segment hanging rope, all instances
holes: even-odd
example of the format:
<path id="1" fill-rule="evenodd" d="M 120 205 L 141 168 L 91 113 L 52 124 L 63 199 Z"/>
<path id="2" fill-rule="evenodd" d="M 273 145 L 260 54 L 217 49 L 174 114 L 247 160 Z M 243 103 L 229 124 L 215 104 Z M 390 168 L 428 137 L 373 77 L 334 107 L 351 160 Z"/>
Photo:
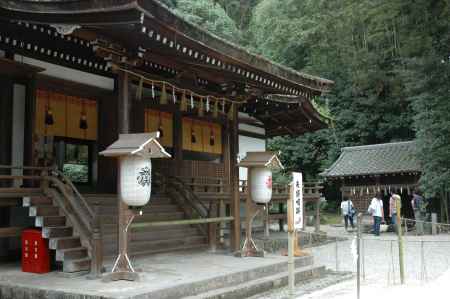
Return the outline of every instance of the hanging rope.
<path id="1" fill-rule="evenodd" d="M 148 83 L 152 85 L 152 92 L 155 85 L 160 85 L 164 89 L 168 88 L 173 90 L 173 95 L 176 92 L 182 93 L 187 92 L 191 94 L 191 105 L 194 97 L 202 99 L 206 98 L 209 106 L 209 100 L 214 99 L 212 100 L 227 102 L 231 104 L 241 104 L 242 101 L 231 100 L 227 98 L 223 97 L 218 97 L 211 95 L 203 95 L 192 91 L 188 89 L 180 88 L 169 82 L 160 80 L 156 80 L 148 78 L 140 74 L 118 66 L 116 66 L 115 69 L 129 74 L 137 78 L 141 82 Z M 154 96 L 154 93 L 151 94 Z"/>

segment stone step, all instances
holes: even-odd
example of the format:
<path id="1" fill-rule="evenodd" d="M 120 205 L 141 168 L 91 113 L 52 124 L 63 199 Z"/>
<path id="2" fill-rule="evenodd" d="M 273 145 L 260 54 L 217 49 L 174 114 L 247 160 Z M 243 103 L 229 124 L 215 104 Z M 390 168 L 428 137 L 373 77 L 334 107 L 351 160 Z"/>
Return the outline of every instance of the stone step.
<path id="1" fill-rule="evenodd" d="M 191 283 L 179 285 L 175 288 L 168 288 L 151 292 L 145 295 L 149 298 L 198 298 L 194 296 L 202 296 L 216 298 L 214 293 L 209 293 L 220 289 L 225 298 L 245 298 L 243 297 L 234 297 L 229 295 L 226 291 L 231 290 L 239 286 L 245 289 L 244 285 L 253 281 L 266 278 L 269 280 L 279 281 L 279 276 L 287 276 L 287 257 L 278 262 L 249 268 L 249 269 L 204 279 Z M 306 256 L 293 259 L 297 273 L 305 270 L 307 274 L 309 270 L 318 268 L 314 272 L 325 273 L 325 267 L 314 267 L 314 260 L 312 256 Z M 267 286 L 261 282 L 259 292 L 263 292 Z M 241 263 L 245 263 L 247 258 L 243 258 Z M 245 295 L 252 293 L 249 291 L 245 291 Z M 271 288 L 278 287 L 272 283 Z M 240 296 L 238 293 L 234 295 Z"/>
<path id="2" fill-rule="evenodd" d="M 183 297 L 185 299 L 242 299 L 285 286 L 288 284 L 288 272 L 285 272 L 249 281 L 239 284 L 216 289 L 193 296 Z M 307 266 L 295 270 L 294 274 L 296 283 L 316 278 L 324 277 L 326 271 L 324 266 Z"/>
<path id="3" fill-rule="evenodd" d="M 189 229 L 196 226 L 185 224 L 184 225 L 180 225 L 172 226 L 174 225 L 169 225 L 150 227 L 144 230 L 139 230 L 139 232 L 143 232 L 147 233 L 148 232 L 154 232 L 165 231 L 180 230 Z M 117 234 L 118 226 L 117 228 L 117 223 L 105 223 L 107 224 L 102 223 L 102 231 L 103 235 L 106 235 Z M 133 229 L 130 230 L 130 234 L 132 235 L 138 232 Z"/>
<path id="4" fill-rule="evenodd" d="M 91 262 L 90 258 L 80 258 L 82 259 L 78 259 L 68 260 L 63 262 L 63 272 L 70 273 L 84 271 L 89 271 L 90 269 Z"/>
<path id="5" fill-rule="evenodd" d="M 80 237 L 74 237 L 70 236 L 72 237 L 65 237 L 55 238 L 49 239 L 49 248 L 55 250 L 72 248 L 81 247 Z"/>
<path id="6" fill-rule="evenodd" d="M 73 248 L 69 248 L 65 249 L 57 250 L 56 251 L 55 257 L 56 261 L 60 261 L 65 262 L 69 260 L 80 259 L 86 258 L 88 257 L 88 253 L 86 248 L 82 247 L 77 247 Z"/>
<path id="7" fill-rule="evenodd" d="M 141 232 L 134 232 L 130 234 L 131 242 L 148 241 L 153 241 L 170 238 L 191 237 L 197 236 L 201 236 L 201 234 L 197 228 L 191 227 L 181 228 L 183 229 L 172 227 L 172 229 L 166 230 L 153 231 Z M 117 234 L 103 234 L 103 240 L 105 244 L 117 242 Z"/>
<path id="8" fill-rule="evenodd" d="M 43 227 L 42 230 L 42 236 L 45 238 L 53 238 L 64 237 L 68 237 L 72 236 L 73 232 L 73 228 L 72 227 L 64 226 L 57 226 L 55 227 Z"/>
<path id="9" fill-rule="evenodd" d="M 44 196 L 28 196 L 22 198 L 22 203 L 23 207 L 27 207 L 34 206 L 53 205 L 52 199 L 48 197 Z"/>
<path id="10" fill-rule="evenodd" d="M 35 226 L 38 227 L 54 227 L 65 226 L 66 224 L 66 220 L 65 216 L 38 216 L 36 217 L 35 218 Z"/>
<path id="11" fill-rule="evenodd" d="M 49 205 L 45 205 L 43 206 L 30 206 L 29 209 L 29 216 L 33 217 L 40 216 L 58 216 L 59 214 L 59 208 L 54 206 Z"/>
<path id="12" fill-rule="evenodd" d="M 170 212 L 174 211 L 175 212 L 179 212 L 180 210 L 178 206 L 173 204 L 162 204 L 158 205 L 151 205 L 145 206 L 142 210 L 144 215 L 148 213 L 159 213 Z M 101 206 L 99 209 L 99 215 L 117 215 L 118 210 L 116 206 Z"/>
<path id="13" fill-rule="evenodd" d="M 184 213 L 182 212 L 170 212 L 166 213 L 150 213 L 144 214 L 140 216 L 135 217 L 134 222 L 134 223 L 147 222 L 164 221 L 175 220 L 179 220 L 184 219 Z M 113 224 L 117 223 L 118 218 L 116 215 L 112 216 L 113 215 L 108 215 L 106 216 L 102 216 L 101 215 L 100 220 L 102 224 Z"/>
<path id="14" fill-rule="evenodd" d="M 93 205 L 94 203 L 98 203 L 103 206 L 117 206 L 118 200 L 118 199 L 117 195 L 112 196 L 92 195 L 84 195 L 85 200 L 90 204 Z M 170 201 L 170 200 L 166 195 L 162 194 L 154 195 L 153 193 L 152 195 L 148 205 L 171 202 Z"/>
<path id="15" fill-rule="evenodd" d="M 143 253 L 156 252 L 164 252 L 171 251 L 177 248 L 183 247 L 187 247 L 197 245 L 206 245 L 207 241 L 207 237 L 203 236 L 191 236 L 193 237 L 181 238 L 183 237 L 169 238 L 160 240 L 148 241 L 134 241 L 129 243 L 130 254 L 134 256 L 139 255 Z M 104 246 L 104 250 L 105 254 L 109 256 L 117 253 L 117 246 L 113 243 L 109 243 Z"/>
<path id="16" fill-rule="evenodd" d="M 164 249 L 168 251 L 172 248 L 176 248 L 176 247 L 193 245 L 198 244 L 206 244 L 207 240 L 206 236 L 191 236 L 193 237 L 179 238 L 181 237 L 170 238 L 152 241 L 135 241 L 130 243 L 130 251 L 131 253 L 143 251 L 147 250 L 155 250 Z"/>
<path id="17" fill-rule="evenodd" d="M 179 246 L 167 248 L 152 249 L 148 249 L 139 251 L 135 251 L 131 252 L 132 257 L 142 256 L 160 253 L 167 253 L 168 251 L 172 252 L 181 251 L 186 251 L 203 250 L 207 249 L 209 245 L 207 244 L 202 243 L 200 244 L 194 244 Z"/>

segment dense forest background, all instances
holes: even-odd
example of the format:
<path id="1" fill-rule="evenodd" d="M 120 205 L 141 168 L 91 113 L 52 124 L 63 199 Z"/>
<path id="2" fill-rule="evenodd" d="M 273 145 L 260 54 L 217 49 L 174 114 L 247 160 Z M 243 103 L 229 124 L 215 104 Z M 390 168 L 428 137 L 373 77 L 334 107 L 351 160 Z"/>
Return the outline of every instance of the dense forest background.
<path id="1" fill-rule="evenodd" d="M 332 92 L 315 100 L 327 110 L 335 122 L 332 128 L 294 138 L 275 138 L 269 141 L 270 148 L 274 150 L 282 149 L 282 160 L 289 170 L 302 170 L 308 179 L 313 179 L 336 159 L 341 147 L 417 139 L 419 147 L 419 157 L 423 163 L 424 172 L 421 183 L 428 196 L 450 191 L 450 0 L 239 0 L 163 0 L 167 5 L 188 20 L 231 42 L 238 44 L 253 52 L 298 70 L 334 80 L 336 84 Z"/>

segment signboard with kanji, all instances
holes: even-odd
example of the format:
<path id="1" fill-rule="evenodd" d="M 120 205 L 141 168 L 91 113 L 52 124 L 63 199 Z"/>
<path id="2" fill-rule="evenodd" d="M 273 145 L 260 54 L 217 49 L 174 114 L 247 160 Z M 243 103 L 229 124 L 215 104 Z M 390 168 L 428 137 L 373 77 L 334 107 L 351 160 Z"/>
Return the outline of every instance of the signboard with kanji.
<path id="1" fill-rule="evenodd" d="M 303 186 L 302 173 L 294 172 L 293 173 L 293 183 L 292 181 L 293 186 L 292 190 L 293 190 L 292 198 L 293 202 L 294 228 L 295 230 L 302 229 L 303 227 Z"/>

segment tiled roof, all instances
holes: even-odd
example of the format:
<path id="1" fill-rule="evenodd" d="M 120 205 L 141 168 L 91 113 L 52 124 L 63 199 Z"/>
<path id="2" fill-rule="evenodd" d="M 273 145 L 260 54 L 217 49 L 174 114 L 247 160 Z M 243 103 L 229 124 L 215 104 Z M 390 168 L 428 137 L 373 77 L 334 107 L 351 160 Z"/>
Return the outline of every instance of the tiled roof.
<path id="1" fill-rule="evenodd" d="M 406 142 L 401 142 L 361 146 L 343 148 L 340 156 L 332 166 L 321 174 L 323 177 L 338 177 L 364 175 L 385 174 L 407 172 L 420 172 L 421 170 L 419 162 L 416 157 L 416 145 L 415 141 L 410 141 Z"/>

